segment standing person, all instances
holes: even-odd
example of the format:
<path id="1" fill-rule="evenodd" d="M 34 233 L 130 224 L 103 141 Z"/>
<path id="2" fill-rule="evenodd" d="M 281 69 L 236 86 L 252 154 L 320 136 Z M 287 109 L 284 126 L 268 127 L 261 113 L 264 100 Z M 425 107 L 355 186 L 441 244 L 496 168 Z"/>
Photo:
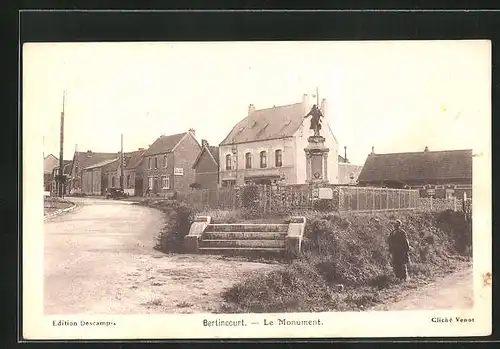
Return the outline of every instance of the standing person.
<path id="1" fill-rule="evenodd" d="M 394 223 L 394 229 L 390 234 L 388 238 L 389 251 L 390 251 L 392 257 L 392 261 L 393 269 L 395 274 L 399 279 L 406 280 L 408 279 L 408 275 L 407 266 L 409 262 L 409 255 L 410 247 L 406 232 L 402 228 L 402 223 L 398 218 Z"/>

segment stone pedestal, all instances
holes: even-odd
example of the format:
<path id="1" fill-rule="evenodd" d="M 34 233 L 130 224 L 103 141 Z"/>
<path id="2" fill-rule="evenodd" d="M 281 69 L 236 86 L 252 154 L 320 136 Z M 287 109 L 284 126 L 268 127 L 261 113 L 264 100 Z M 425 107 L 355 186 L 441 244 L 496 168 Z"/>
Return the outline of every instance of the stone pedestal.
<path id="1" fill-rule="evenodd" d="M 312 184 L 320 184 L 329 182 L 328 177 L 328 168 L 327 164 L 329 149 L 324 144 L 325 138 L 321 136 L 309 136 L 308 139 L 308 146 L 304 149 L 306 157 L 306 182 Z"/>

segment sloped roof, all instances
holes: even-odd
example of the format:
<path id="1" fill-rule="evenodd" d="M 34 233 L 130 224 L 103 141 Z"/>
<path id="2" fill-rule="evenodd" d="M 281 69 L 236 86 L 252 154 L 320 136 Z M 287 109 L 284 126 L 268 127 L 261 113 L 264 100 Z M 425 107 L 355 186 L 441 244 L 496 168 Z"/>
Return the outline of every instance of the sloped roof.
<path id="1" fill-rule="evenodd" d="M 346 184 L 351 183 L 351 177 L 350 179 L 351 174 L 354 176 L 353 180 L 357 180 L 358 177 L 363 167 L 364 166 L 352 164 L 351 163 L 339 162 L 338 165 L 338 176 L 339 184 Z"/>
<path id="2" fill-rule="evenodd" d="M 143 156 L 150 156 L 158 154 L 167 153 L 172 151 L 173 149 L 181 140 L 188 132 L 176 134 L 165 136 L 161 136 L 144 152 Z"/>
<path id="3" fill-rule="evenodd" d="M 51 173 L 55 167 L 59 166 L 58 159 L 57 157 L 52 154 L 48 154 L 44 159 L 44 173 Z"/>
<path id="4" fill-rule="evenodd" d="M 126 164 L 125 169 L 134 169 L 141 164 L 143 159 L 143 154 L 147 151 L 145 150 L 140 150 L 131 152 L 124 154 L 127 160 Z"/>
<path id="5" fill-rule="evenodd" d="M 207 146 L 209 147 L 204 146 L 199 153 L 197 157 L 192 166 L 192 168 L 195 168 L 204 152 L 209 152 L 217 165 L 219 164 L 219 159 L 218 150 L 219 148 L 215 146 Z"/>
<path id="6" fill-rule="evenodd" d="M 435 180 L 458 179 L 467 179 L 472 180 L 472 150 L 449 150 L 447 151 L 431 151 L 407 153 L 377 154 L 369 154 L 358 178 L 358 182 L 371 182 L 394 181 L 406 182 L 416 180 L 430 181 Z"/>
<path id="7" fill-rule="evenodd" d="M 236 125 L 220 145 L 243 143 L 247 142 L 287 137 L 293 136 L 303 122 L 305 114 L 302 103 L 290 104 L 292 105 L 279 106 L 260 110 L 256 110 L 239 122 Z"/>
<path id="8" fill-rule="evenodd" d="M 126 152 L 124 153 L 125 169 L 135 169 L 142 162 L 144 150 L 138 150 L 140 151 Z M 111 172 L 113 171 L 117 171 L 119 166 L 119 161 L 115 161 L 117 162 L 111 164 L 107 169 L 107 171 Z M 119 153 L 117 159 L 119 160 Z"/>
<path id="9" fill-rule="evenodd" d="M 99 163 L 106 160 L 116 159 L 118 157 L 117 153 L 98 153 L 90 152 L 92 153 L 86 152 L 75 152 L 74 159 L 74 166 L 78 166 L 79 170 L 84 169 L 88 167 Z"/>
<path id="10" fill-rule="evenodd" d="M 219 147 L 215 146 L 209 146 L 209 150 L 215 160 L 218 165 L 219 163 Z"/>
<path id="11" fill-rule="evenodd" d="M 119 159 L 117 158 L 114 159 L 106 160 L 100 162 L 96 164 L 94 164 L 83 169 L 85 169 L 85 170 L 97 168 L 105 166 L 114 162 L 118 162 Z"/>

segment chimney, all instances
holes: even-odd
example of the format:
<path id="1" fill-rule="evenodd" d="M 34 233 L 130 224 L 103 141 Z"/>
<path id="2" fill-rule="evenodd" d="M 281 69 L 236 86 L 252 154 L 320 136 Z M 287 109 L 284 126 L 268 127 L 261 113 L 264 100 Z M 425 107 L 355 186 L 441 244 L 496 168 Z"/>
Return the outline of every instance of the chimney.
<path id="1" fill-rule="evenodd" d="M 371 154 L 375 154 L 374 147 L 373 145 L 372 148 Z"/>
<path id="2" fill-rule="evenodd" d="M 207 149 L 209 145 L 207 140 L 203 139 L 201 140 L 202 146 L 203 147 L 207 147 Z"/>
<path id="3" fill-rule="evenodd" d="M 88 158 L 92 157 L 92 151 L 91 150 L 87 150 L 87 156 Z"/>
<path id="4" fill-rule="evenodd" d="M 138 151 L 144 151 L 146 149 L 142 148 L 138 148 Z"/>
<path id="5" fill-rule="evenodd" d="M 302 102 L 304 114 L 305 115 L 309 112 L 311 108 L 310 104 L 309 97 L 307 94 L 303 94 L 302 98 Z"/>
<path id="6" fill-rule="evenodd" d="M 327 101 L 326 99 L 322 99 L 321 103 L 320 110 L 324 117 L 326 117 L 326 111 L 327 107 L 328 103 L 327 105 Z"/>
<path id="7" fill-rule="evenodd" d="M 428 152 L 429 151 L 428 146 L 425 146 L 424 152 Z"/>
<path id="8" fill-rule="evenodd" d="M 255 108 L 254 104 L 250 104 L 248 107 L 248 116 L 250 116 L 254 111 L 255 113 Z"/>
<path id="9" fill-rule="evenodd" d="M 195 135 L 195 130 L 192 128 L 191 128 L 187 131 L 190 132 L 194 137 Z"/>
<path id="10" fill-rule="evenodd" d="M 347 151 L 347 146 L 344 146 L 344 152 L 345 150 L 344 155 L 344 163 L 345 163 L 349 162 L 347 160 L 347 154 L 346 149 Z"/>

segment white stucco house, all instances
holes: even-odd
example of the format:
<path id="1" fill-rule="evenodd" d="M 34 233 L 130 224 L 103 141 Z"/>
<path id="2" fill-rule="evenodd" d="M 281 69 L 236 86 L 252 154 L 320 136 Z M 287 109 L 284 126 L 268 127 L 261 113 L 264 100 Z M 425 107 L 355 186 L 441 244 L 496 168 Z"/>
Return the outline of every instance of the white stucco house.
<path id="1" fill-rule="evenodd" d="M 220 186 L 241 185 L 250 182 L 261 184 L 270 184 L 276 181 L 282 180 L 287 184 L 306 184 L 306 159 L 304 149 L 308 143 L 308 137 L 314 134 L 310 128 L 310 117 L 305 118 L 315 102 L 309 95 L 303 95 L 301 102 L 293 104 L 257 110 L 252 103 L 248 109 L 248 115 L 234 126 L 232 130 L 219 145 Z M 325 138 L 325 146 L 329 148 L 328 159 L 328 181 L 333 184 L 338 184 L 338 142 L 327 122 L 327 101 L 323 98 L 320 108 L 324 117 L 320 134 Z"/>

